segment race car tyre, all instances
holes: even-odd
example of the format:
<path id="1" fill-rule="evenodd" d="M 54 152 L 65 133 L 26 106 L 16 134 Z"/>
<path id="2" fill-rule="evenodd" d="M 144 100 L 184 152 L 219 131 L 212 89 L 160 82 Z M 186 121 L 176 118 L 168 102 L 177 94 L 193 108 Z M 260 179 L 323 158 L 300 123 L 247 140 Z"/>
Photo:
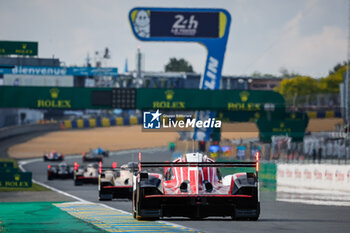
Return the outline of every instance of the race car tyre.
<path id="1" fill-rule="evenodd" d="M 46 156 L 43 156 L 43 160 L 46 161 L 47 161 L 47 160 Z"/>
<path id="2" fill-rule="evenodd" d="M 257 221 L 259 219 L 260 213 L 260 201 L 257 206 L 256 213 L 257 213 L 256 216 L 249 218 L 250 221 Z"/>
<path id="3" fill-rule="evenodd" d="M 74 184 L 75 186 L 79 186 L 83 184 L 81 181 L 75 180 L 74 179 Z"/>
<path id="4" fill-rule="evenodd" d="M 104 193 L 100 191 L 99 192 L 99 200 L 102 201 L 102 200 L 105 201 L 111 200 L 113 199 L 113 195 L 109 193 Z"/>
<path id="5" fill-rule="evenodd" d="M 256 221 L 259 219 L 260 213 L 260 203 L 258 203 L 257 206 L 256 210 L 256 214 L 252 216 L 246 217 L 239 217 L 234 215 L 230 216 L 232 217 L 232 220 L 237 220 L 237 219 L 241 220 Z"/>
<path id="6" fill-rule="evenodd" d="M 133 218 L 135 219 L 137 218 L 136 209 L 136 198 L 137 196 L 136 191 L 133 191 L 132 198 L 132 204 L 133 214 Z"/>
<path id="7" fill-rule="evenodd" d="M 47 178 L 49 180 L 53 180 L 53 179 L 51 175 L 48 175 Z"/>
<path id="8" fill-rule="evenodd" d="M 141 204 L 144 200 L 144 189 L 140 187 L 140 183 L 137 183 L 136 187 L 135 196 L 134 195 L 135 200 L 135 204 L 133 208 L 135 208 L 134 210 L 136 219 L 139 220 L 158 220 L 159 218 L 160 217 L 156 217 L 142 216 L 138 215 L 138 213 L 142 212 L 142 209 L 140 209 L 140 202 Z"/>

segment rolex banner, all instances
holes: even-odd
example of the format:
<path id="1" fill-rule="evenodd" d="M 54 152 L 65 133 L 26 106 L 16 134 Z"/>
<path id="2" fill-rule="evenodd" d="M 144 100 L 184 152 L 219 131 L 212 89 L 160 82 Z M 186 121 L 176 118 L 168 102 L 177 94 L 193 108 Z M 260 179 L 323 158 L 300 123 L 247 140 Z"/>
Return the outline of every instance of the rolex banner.
<path id="1" fill-rule="evenodd" d="M 27 188 L 32 187 L 32 173 L 30 172 L 21 172 L 17 170 L 14 170 L 10 172 L 0 172 L 0 188 L 4 187 L 9 188 Z"/>
<path id="2" fill-rule="evenodd" d="M 261 142 L 271 143 L 271 137 L 276 135 L 287 136 L 291 137 L 293 142 L 302 142 L 304 137 L 305 131 L 307 127 L 308 123 L 308 119 L 307 118 L 303 119 L 296 119 L 274 120 L 269 120 L 265 118 L 262 118 L 257 121 L 257 125 L 259 129 L 259 138 Z"/>

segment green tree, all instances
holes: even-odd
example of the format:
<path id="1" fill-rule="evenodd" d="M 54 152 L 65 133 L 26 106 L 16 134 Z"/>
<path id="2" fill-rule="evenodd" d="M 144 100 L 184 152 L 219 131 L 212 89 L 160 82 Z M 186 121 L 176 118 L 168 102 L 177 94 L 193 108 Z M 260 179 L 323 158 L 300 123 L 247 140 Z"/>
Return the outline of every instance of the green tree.
<path id="1" fill-rule="evenodd" d="M 289 72 L 285 67 L 281 67 L 279 70 L 280 74 L 281 72 L 281 77 L 284 78 L 293 78 L 297 76 L 300 76 L 300 74 L 293 72 Z"/>
<path id="2" fill-rule="evenodd" d="M 193 69 L 192 65 L 184 59 L 183 58 L 179 59 L 175 58 L 170 58 L 170 60 L 166 66 L 165 64 L 165 72 L 194 72 Z"/>
<path id="3" fill-rule="evenodd" d="M 338 70 L 345 66 L 346 66 L 346 62 L 344 61 L 343 63 L 339 63 L 334 66 L 333 68 L 334 69 L 329 71 L 329 75 L 336 73 Z"/>
<path id="4" fill-rule="evenodd" d="M 328 76 L 320 79 L 319 82 L 320 91 L 323 93 L 339 93 L 339 84 L 343 82 L 343 78 L 346 72 L 346 65 L 344 62 L 344 65 L 338 66 L 341 64 L 336 65 L 333 70 L 333 71 L 330 72 Z"/>
<path id="5" fill-rule="evenodd" d="M 286 99 L 293 98 L 295 95 L 300 96 L 304 96 L 317 93 L 319 90 L 319 85 L 317 80 L 308 76 L 300 76 L 300 75 L 293 78 L 287 79 L 283 79 L 278 87 L 275 88 L 275 92 L 276 91 L 283 95 Z"/>

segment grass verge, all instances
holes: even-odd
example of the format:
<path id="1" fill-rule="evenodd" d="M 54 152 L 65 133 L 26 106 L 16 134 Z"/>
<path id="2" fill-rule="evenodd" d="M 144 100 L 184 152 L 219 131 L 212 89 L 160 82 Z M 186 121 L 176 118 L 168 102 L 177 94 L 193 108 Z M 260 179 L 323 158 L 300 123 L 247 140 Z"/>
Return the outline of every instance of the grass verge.
<path id="1" fill-rule="evenodd" d="M 42 186 L 35 183 L 32 183 L 32 187 L 28 188 L 12 188 L 0 187 L 0 192 L 22 192 L 29 191 L 33 192 L 38 191 L 48 191 L 50 190 Z"/>

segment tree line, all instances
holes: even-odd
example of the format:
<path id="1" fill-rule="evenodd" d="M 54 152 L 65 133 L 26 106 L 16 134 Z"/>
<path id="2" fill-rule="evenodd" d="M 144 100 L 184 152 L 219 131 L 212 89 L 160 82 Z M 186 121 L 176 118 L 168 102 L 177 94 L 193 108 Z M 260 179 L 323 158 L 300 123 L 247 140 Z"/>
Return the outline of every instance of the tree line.
<path id="1" fill-rule="evenodd" d="M 287 76 L 281 81 L 280 85 L 275 88 L 275 90 L 287 98 L 291 98 L 296 95 L 300 96 L 304 96 L 318 94 L 335 94 L 339 93 L 339 84 L 343 82 L 343 77 L 345 77 L 347 64 L 344 61 L 343 63 L 339 63 L 331 70 L 329 72 L 327 76 L 318 79 L 303 75 L 295 74 L 292 76 Z"/>

